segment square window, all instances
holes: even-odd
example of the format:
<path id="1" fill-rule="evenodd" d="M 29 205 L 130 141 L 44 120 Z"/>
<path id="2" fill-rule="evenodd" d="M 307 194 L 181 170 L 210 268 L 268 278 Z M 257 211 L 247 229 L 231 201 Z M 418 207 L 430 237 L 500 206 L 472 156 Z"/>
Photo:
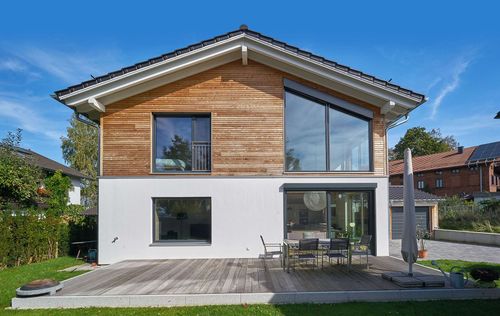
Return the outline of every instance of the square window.
<path id="1" fill-rule="evenodd" d="M 153 170 L 156 172 L 206 172 L 211 170 L 211 124 L 209 115 L 171 115 L 157 114 L 154 119 L 154 129 Z"/>
<path id="2" fill-rule="evenodd" d="M 440 188 L 444 187 L 443 179 L 436 179 L 436 188 Z"/>
<path id="3" fill-rule="evenodd" d="M 200 242 L 211 243 L 211 198 L 207 197 L 197 197 L 179 198 L 153 198 L 153 242 Z"/>

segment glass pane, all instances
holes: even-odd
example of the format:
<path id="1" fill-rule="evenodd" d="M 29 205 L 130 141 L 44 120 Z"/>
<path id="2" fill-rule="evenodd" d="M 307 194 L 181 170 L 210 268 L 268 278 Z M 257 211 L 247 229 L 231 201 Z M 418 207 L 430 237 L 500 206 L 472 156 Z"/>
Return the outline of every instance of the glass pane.
<path id="1" fill-rule="evenodd" d="M 327 206 L 326 191 L 309 191 L 307 192 L 287 192 L 287 238 L 290 239 L 317 238 L 327 238 Z"/>
<path id="2" fill-rule="evenodd" d="M 203 142 L 207 143 L 210 142 L 210 118 L 206 117 L 194 117 L 192 118 L 193 128 L 193 142 Z"/>
<path id="3" fill-rule="evenodd" d="M 331 238 L 348 236 L 352 239 L 359 239 L 362 235 L 369 234 L 369 222 L 368 199 L 369 197 L 367 192 L 329 192 L 330 198 Z"/>
<path id="4" fill-rule="evenodd" d="M 184 241 L 211 241 L 211 198 L 158 198 L 154 200 L 154 241 L 167 241 L 171 240 Z"/>
<path id="5" fill-rule="evenodd" d="M 326 151 L 325 106 L 288 92 L 286 94 L 285 118 L 286 140 L 286 171 L 326 171 Z"/>
<path id="6" fill-rule="evenodd" d="M 156 129 L 155 133 L 156 137 L 155 162 L 155 170 L 160 171 L 182 171 L 191 170 L 191 147 L 192 133 L 191 131 L 192 121 L 191 117 L 160 117 L 156 117 Z"/>
<path id="7" fill-rule="evenodd" d="M 165 172 L 172 171 L 209 171 L 211 166 L 210 121 L 210 117 L 192 116 L 187 117 L 175 116 L 171 117 L 161 116 L 155 117 L 155 124 L 156 146 L 154 152 L 155 156 L 154 163 L 154 167 L 155 171 Z"/>
<path id="8" fill-rule="evenodd" d="M 370 170 L 369 136 L 369 122 L 337 110 L 329 108 L 330 136 L 330 170 L 335 171 L 366 171 Z"/>

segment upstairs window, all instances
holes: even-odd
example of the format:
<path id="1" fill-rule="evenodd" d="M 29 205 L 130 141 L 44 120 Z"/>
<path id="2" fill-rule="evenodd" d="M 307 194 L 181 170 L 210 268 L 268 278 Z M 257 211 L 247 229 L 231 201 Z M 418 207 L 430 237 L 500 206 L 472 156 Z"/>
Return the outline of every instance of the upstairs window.
<path id="1" fill-rule="evenodd" d="M 443 188 L 444 186 L 443 179 L 436 179 L 436 188 Z"/>
<path id="2" fill-rule="evenodd" d="M 210 117 L 207 115 L 164 115 L 155 115 L 154 122 L 154 133 L 153 168 L 155 172 L 207 172 L 211 170 L 211 144 Z"/>
<path id="3" fill-rule="evenodd" d="M 460 173 L 460 169 L 453 169 L 450 171 L 454 174 L 456 174 Z"/>
<path id="4" fill-rule="evenodd" d="M 338 108 L 333 104 L 312 98 L 287 90 L 285 97 L 285 147 L 286 163 L 285 167 L 286 171 L 302 171 L 315 172 L 336 171 L 340 172 L 351 171 L 371 171 L 370 138 L 371 120 Z"/>

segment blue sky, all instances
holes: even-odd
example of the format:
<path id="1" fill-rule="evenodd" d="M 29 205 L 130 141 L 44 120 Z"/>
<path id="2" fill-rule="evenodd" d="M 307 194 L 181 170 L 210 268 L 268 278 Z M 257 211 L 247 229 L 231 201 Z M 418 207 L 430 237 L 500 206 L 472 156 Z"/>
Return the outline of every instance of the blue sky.
<path id="1" fill-rule="evenodd" d="M 122 1 L 87 1 L 75 3 L 68 1 L 16 1 L 3 2 L 0 12 L 0 136 L 19 127 L 24 130 L 23 146 L 61 162 L 60 137 L 65 134 L 71 111 L 48 96 L 54 91 L 116 69 L 238 28 L 243 22 L 252 29 L 368 73 L 427 95 L 430 100 L 413 112 L 409 122 L 389 132 L 389 142 L 392 147 L 409 127 L 418 126 L 441 129 L 442 135 L 454 135 L 462 145 L 468 146 L 500 140 L 500 120 L 492 120 L 495 113 L 500 110 L 500 20 L 498 16 L 500 5 L 493 2 L 479 1 L 466 5 L 459 2 L 417 1 L 410 5 L 403 1 L 371 1 L 319 2 L 269 1 L 231 2 L 213 1 L 190 2 L 184 1 L 138 1 L 134 3 Z"/>

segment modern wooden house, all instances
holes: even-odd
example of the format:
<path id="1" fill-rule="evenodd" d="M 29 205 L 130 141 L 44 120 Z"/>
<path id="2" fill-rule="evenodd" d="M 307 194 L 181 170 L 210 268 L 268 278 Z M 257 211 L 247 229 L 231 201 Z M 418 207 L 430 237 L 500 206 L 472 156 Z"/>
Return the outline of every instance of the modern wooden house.
<path id="1" fill-rule="evenodd" d="M 280 241 L 284 238 L 328 237 L 348 231 L 356 237 L 366 234 L 374 235 L 371 251 L 377 255 L 388 255 L 389 231 L 387 128 L 426 100 L 423 95 L 334 62 L 243 27 L 237 30 L 163 55 L 56 92 L 55 99 L 100 124 L 99 232 L 99 261 L 106 264 L 128 259 L 173 258 L 256 258 L 263 252 L 259 234 L 269 241 Z"/>

